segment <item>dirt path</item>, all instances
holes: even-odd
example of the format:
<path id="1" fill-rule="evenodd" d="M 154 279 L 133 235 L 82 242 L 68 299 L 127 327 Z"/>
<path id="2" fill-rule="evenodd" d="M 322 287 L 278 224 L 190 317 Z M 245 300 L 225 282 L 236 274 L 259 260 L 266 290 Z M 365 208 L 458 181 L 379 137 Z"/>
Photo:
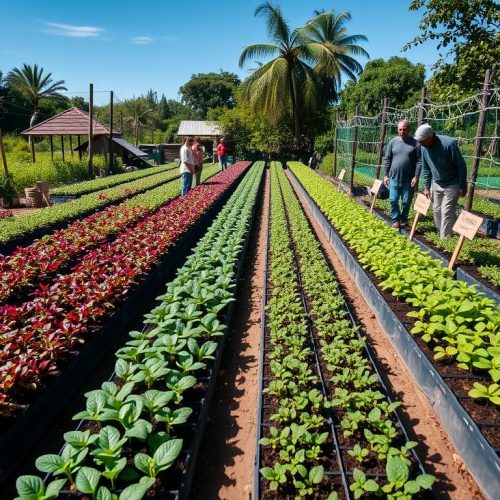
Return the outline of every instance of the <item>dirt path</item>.
<path id="1" fill-rule="evenodd" d="M 437 476 L 436 491 L 440 499 L 454 499 L 467 500 L 484 498 L 453 446 L 448 439 L 425 396 L 416 385 L 378 323 L 374 315 L 354 282 L 330 246 L 327 239 L 305 203 L 301 200 L 304 209 L 310 220 L 314 230 L 326 253 L 358 324 L 367 336 L 370 344 L 375 351 L 378 363 L 384 373 L 389 387 L 403 405 L 402 420 L 406 427 L 411 431 L 410 438 L 420 443 L 417 449 L 420 457 L 424 460 L 427 471 Z"/>
<path id="2" fill-rule="evenodd" d="M 244 500 L 250 498 L 252 489 L 256 439 L 256 428 L 258 385 L 258 365 L 260 342 L 260 328 L 267 231 L 267 223 L 269 188 L 269 176 L 266 170 L 264 197 L 262 203 L 263 208 L 256 220 L 249 247 L 249 253 L 245 262 L 236 303 L 232 325 L 222 358 L 221 366 L 208 423 L 201 447 L 193 482 L 191 498 L 203 500 L 222 499 Z"/>

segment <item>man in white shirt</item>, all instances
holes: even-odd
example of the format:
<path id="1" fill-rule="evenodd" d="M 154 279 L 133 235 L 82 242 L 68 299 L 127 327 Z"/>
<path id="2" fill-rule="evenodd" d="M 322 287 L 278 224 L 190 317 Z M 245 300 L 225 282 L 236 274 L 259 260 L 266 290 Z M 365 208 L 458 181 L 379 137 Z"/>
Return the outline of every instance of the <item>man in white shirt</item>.
<path id="1" fill-rule="evenodd" d="M 184 196 L 191 188 L 193 175 L 196 163 L 192 149 L 194 141 L 193 137 L 188 137 L 183 145 L 180 150 L 180 163 L 181 185 L 181 196 Z"/>

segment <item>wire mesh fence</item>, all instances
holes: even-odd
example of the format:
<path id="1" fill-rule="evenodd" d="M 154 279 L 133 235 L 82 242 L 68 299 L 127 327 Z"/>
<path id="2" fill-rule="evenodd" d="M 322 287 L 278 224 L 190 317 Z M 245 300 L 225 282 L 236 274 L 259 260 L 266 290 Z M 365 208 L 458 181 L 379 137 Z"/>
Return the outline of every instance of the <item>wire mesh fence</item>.
<path id="1" fill-rule="evenodd" d="M 334 158 L 332 172 L 327 172 L 337 177 L 342 169 L 346 169 L 343 181 L 355 194 L 359 188 L 371 185 L 376 178 L 382 178 L 384 173 L 383 158 L 388 140 L 397 135 L 398 123 L 402 120 L 408 120 L 411 131 L 415 131 L 418 125 L 423 122 L 430 123 L 436 134 L 450 136 L 456 139 L 466 163 L 469 186 L 475 186 L 475 194 L 500 200 L 500 154 L 499 131 L 500 89 L 487 90 L 462 101 L 450 104 L 439 104 L 423 100 L 412 108 L 400 109 L 384 105 L 377 116 L 369 117 L 356 114 L 352 119 L 337 119 L 334 146 Z M 484 121 L 484 132 L 478 134 L 478 125 L 482 114 Z M 478 161 L 477 172 L 473 172 L 473 162 L 477 156 Z M 487 92 L 487 100 L 483 102 L 483 93 Z M 476 157 L 474 150 L 480 152 Z"/>

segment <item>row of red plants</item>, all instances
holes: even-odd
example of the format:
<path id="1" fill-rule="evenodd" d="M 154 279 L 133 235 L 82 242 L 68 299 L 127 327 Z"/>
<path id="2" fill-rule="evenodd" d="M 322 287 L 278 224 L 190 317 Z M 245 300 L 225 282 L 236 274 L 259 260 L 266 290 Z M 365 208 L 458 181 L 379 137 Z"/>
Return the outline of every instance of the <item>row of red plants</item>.
<path id="1" fill-rule="evenodd" d="M 11 256 L 0 256 L 0 302 L 4 302 L 14 294 L 31 288 L 44 278 L 56 272 L 69 262 L 77 255 L 92 247 L 104 242 L 110 235 L 115 234 L 147 214 L 150 210 L 141 206 L 128 207 L 125 203 L 117 206 L 112 206 L 73 223 L 65 229 L 57 231 L 40 239 L 25 247 L 19 247 Z"/>
<path id="2" fill-rule="evenodd" d="M 40 285 L 34 293 L 35 298 L 18 306 L 6 305 L 0 307 L 0 416 L 10 416 L 18 411 L 24 395 L 43 385 L 45 377 L 57 374 L 62 362 L 75 354 L 87 335 L 97 330 L 105 318 L 109 316 L 131 288 L 158 262 L 172 244 L 241 176 L 250 162 L 239 162 L 229 169 L 219 174 L 207 184 L 203 184 L 183 197 L 178 198 L 123 232 L 113 241 L 91 250 L 69 274 L 58 276 L 51 285 Z"/>

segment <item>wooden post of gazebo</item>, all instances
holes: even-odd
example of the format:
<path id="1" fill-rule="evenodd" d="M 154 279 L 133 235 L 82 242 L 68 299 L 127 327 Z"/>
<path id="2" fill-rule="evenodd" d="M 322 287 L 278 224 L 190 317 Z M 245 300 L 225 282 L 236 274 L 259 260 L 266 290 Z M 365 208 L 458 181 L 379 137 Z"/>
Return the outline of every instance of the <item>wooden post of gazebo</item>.
<path id="1" fill-rule="evenodd" d="M 64 136 L 62 135 L 60 136 L 61 142 L 62 153 L 62 157 L 63 163 L 65 160 L 65 155 L 64 140 Z"/>
<path id="2" fill-rule="evenodd" d="M 82 158 L 82 152 L 80 148 L 81 146 L 81 137 L 78 133 L 77 138 L 77 143 L 79 159 L 81 160 Z"/>
<path id="3" fill-rule="evenodd" d="M 69 137 L 70 151 L 72 157 L 74 153 L 73 151 L 73 147 L 72 134 L 70 134 Z"/>
<path id="4" fill-rule="evenodd" d="M 50 146 L 51 158 L 53 161 L 54 157 L 54 151 L 53 140 L 53 136 L 51 135 L 48 137 L 50 138 L 49 143 L 50 141 Z"/>

